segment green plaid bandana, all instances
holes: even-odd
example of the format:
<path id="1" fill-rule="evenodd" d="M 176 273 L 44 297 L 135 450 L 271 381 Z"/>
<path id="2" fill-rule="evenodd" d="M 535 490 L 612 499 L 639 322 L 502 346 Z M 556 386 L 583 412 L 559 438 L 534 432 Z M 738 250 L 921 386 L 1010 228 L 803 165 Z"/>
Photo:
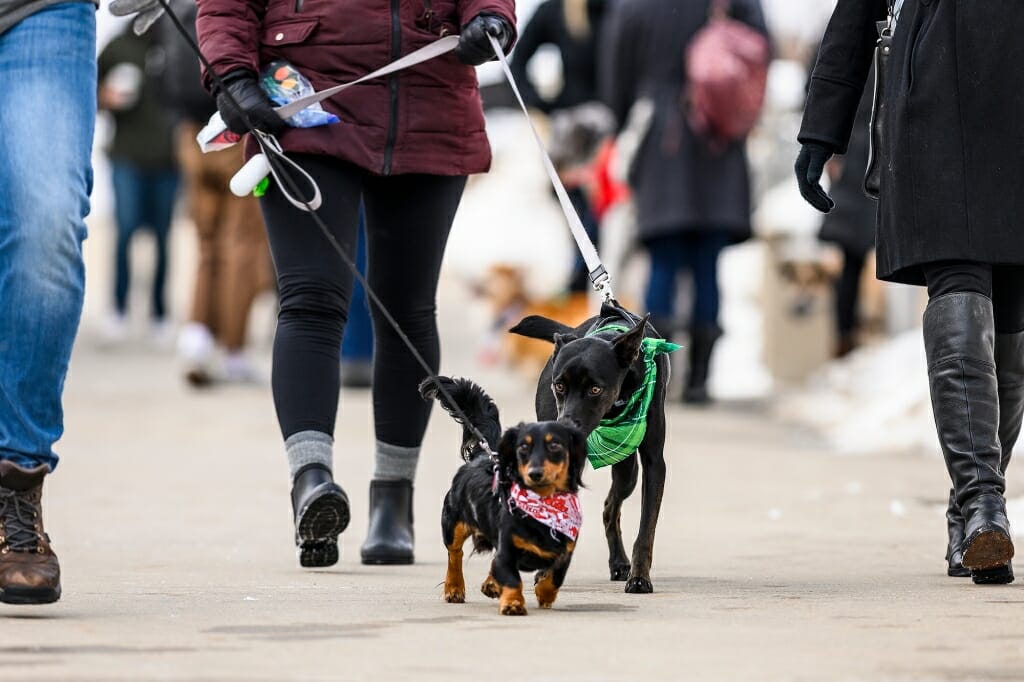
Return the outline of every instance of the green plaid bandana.
<path id="1" fill-rule="evenodd" d="M 657 377 L 656 356 L 661 353 L 670 353 L 682 347 L 663 339 L 643 338 L 641 348 L 645 365 L 644 381 L 629 398 L 624 410 L 615 417 L 602 419 L 597 427 L 587 438 L 588 457 L 594 469 L 622 462 L 635 453 L 643 439 L 647 428 L 646 419 L 652 399 Z M 604 331 L 629 331 L 628 327 L 617 325 L 608 325 L 589 332 L 588 336 Z"/>

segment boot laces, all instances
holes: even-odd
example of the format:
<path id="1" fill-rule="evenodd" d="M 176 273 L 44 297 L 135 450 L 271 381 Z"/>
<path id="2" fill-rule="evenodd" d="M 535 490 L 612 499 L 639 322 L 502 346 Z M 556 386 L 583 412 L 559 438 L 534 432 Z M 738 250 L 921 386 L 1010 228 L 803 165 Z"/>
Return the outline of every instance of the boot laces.
<path id="1" fill-rule="evenodd" d="M 0 489 L 0 518 L 3 522 L 6 537 L 3 543 L 13 551 L 18 552 L 36 552 L 41 536 L 36 528 L 35 523 L 39 516 L 39 507 L 32 502 L 28 494 L 12 490 Z"/>

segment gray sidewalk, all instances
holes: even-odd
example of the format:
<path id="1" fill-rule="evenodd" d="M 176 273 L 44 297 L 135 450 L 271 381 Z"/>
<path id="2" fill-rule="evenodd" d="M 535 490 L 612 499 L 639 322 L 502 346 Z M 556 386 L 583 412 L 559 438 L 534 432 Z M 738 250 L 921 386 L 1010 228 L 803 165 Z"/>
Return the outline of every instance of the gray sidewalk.
<path id="1" fill-rule="evenodd" d="M 654 595 L 627 595 L 608 579 L 600 509 L 610 476 L 590 470 L 583 498 L 585 524 L 576 558 L 555 608 L 522 618 L 499 617 L 495 604 L 472 589 L 487 574 L 487 557 L 467 560 L 468 604 L 448 606 L 440 598 L 446 558 L 439 536 L 440 504 L 458 459 L 459 427 L 437 410 L 428 433 L 416 488 L 417 560 L 413 568 L 362 567 L 357 553 L 366 525 L 367 484 L 371 469 L 371 411 L 367 393 L 345 393 L 338 426 L 337 475 L 351 496 L 355 512 L 337 568 L 300 571 L 293 551 L 287 476 L 268 387 L 238 387 L 198 394 L 187 390 L 171 357 L 138 348 L 114 352 L 98 350 L 87 326 L 78 346 L 66 392 L 67 433 L 59 448 L 64 460 L 44 492 L 47 525 L 63 563 L 65 596 L 51 607 L 0 608 L 0 680 L 458 680 L 872 680 L 1017 679 L 1024 677 L 1019 586 L 979 588 L 944 576 L 944 520 L 939 510 L 948 485 L 940 460 L 925 455 L 843 458 L 824 452 L 806 437 L 766 418 L 762 408 L 724 405 L 704 412 L 671 407 L 668 482 L 656 546 Z M 465 302 L 449 291 L 444 303 L 445 373 L 473 375 L 497 399 L 506 424 L 532 417 L 532 386 L 528 380 L 493 370 L 474 370 L 472 344 L 465 339 Z M 639 492 L 628 502 L 623 525 L 630 543 L 638 522 Z M 1009 486 L 1019 491 L 1024 481 L 1012 474 Z"/>

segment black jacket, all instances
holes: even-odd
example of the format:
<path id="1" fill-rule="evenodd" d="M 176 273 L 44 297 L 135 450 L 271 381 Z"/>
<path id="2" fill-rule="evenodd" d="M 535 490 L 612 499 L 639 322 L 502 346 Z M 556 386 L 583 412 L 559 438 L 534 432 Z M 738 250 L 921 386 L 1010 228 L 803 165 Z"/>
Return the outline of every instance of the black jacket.
<path id="1" fill-rule="evenodd" d="M 174 168 L 176 164 L 173 143 L 172 121 L 164 106 L 163 81 L 166 63 L 163 53 L 154 35 L 149 33 L 136 37 L 129 25 L 108 43 L 98 57 L 97 72 L 99 87 L 103 88 L 113 76 L 116 69 L 134 68 L 139 76 L 138 93 L 134 102 L 124 108 L 113 111 L 114 133 L 107 152 L 111 158 L 147 170 L 162 170 Z"/>
<path id="2" fill-rule="evenodd" d="M 870 131 L 869 126 L 873 96 L 872 77 L 869 73 L 869 82 L 860 101 L 846 154 L 840 158 L 841 171 L 830 187 L 830 193 L 837 205 L 824 219 L 819 236 L 824 241 L 835 243 L 848 251 L 864 253 L 874 248 L 876 218 L 878 202 L 868 197 L 863 191 L 863 182 L 868 160 Z"/>
<path id="3" fill-rule="evenodd" d="M 877 267 L 880 279 L 923 285 L 921 264 L 946 260 L 963 260 L 988 263 L 1024 264 L 1024 242 L 1019 225 L 1024 211 L 1024 194 L 1019 189 L 1024 179 L 1024 40 L 1024 12 L 1017 0 L 986 0 L 982 2 L 958 2 L 954 0 L 906 0 L 895 33 L 886 100 L 889 110 L 879 213 Z M 845 150 L 877 35 L 874 23 L 885 18 L 886 0 L 839 0 L 824 38 L 814 72 L 799 140 L 822 142 L 840 151 Z"/>
<path id="4" fill-rule="evenodd" d="M 189 44 L 170 21 L 162 21 L 155 28 L 166 53 L 168 66 L 165 75 L 166 104 L 177 119 L 205 125 L 212 114 L 217 111 L 215 100 L 203 87 L 201 79 L 199 59 Z M 195 41 L 196 35 L 195 25 L 197 12 L 197 4 L 191 0 L 173 0 L 170 6 Z"/>
<path id="5" fill-rule="evenodd" d="M 596 61 L 596 45 L 606 4 L 605 0 L 579 0 L 585 5 L 587 18 L 587 34 L 574 35 L 567 24 L 565 0 L 547 0 L 539 6 L 522 32 L 512 56 L 511 69 L 527 104 L 547 114 L 598 99 Z M 562 60 L 563 87 L 554 99 L 546 99 L 540 95 L 528 76 L 527 66 L 539 48 L 545 45 L 554 45 L 558 50 Z"/>
<path id="6" fill-rule="evenodd" d="M 719 151 L 694 134 L 687 123 L 683 103 L 685 49 L 707 20 L 711 0 L 631 0 L 615 4 L 606 20 L 606 41 L 600 67 L 602 93 L 622 126 L 635 101 L 650 97 L 656 106 L 653 121 L 635 160 L 631 180 L 637 209 L 639 236 L 644 239 L 695 230 L 719 230 L 727 232 L 735 242 L 750 237 L 750 182 L 744 141 L 736 142 Z M 767 34 L 760 0 L 732 0 L 730 15 Z"/>

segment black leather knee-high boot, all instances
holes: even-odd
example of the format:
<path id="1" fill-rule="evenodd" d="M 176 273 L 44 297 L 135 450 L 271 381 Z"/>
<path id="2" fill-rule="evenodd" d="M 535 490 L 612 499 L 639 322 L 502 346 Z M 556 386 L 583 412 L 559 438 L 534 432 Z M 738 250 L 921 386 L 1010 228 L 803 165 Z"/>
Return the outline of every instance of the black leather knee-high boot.
<path id="1" fill-rule="evenodd" d="M 924 335 L 933 410 L 940 443 L 953 485 L 954 501 L 964 519 L 964 538 L 960 548 L 962 565 L 974 573 L 1005 567 L 1013 555 L 1013 546 L 1005 510 L 1004 479 L 1001 471 L 1003 455 L 999 437 L 999 393 L 995 362 L 995 334 L 991 300 L 981 294 L 965 292 L 940 296 L 930 301 L 924 314 Z"/>
<path id="2" fill-rule="evenodd" d="M 999 396 L 999 434 L 1001 449 L 1000 472 L 1005 475 L 1015 445 L 1018 439 L 1024 414 L 1024 332 L 995 335 L 995 357 Z M 964 521 L 951 490 L 947 516 L 949 536 L 949 543 L 947 552 L 948 574 L 955 577 L 971 577 L 971 571 L 963 567 L 960 547 L 964 539 Z M 975 582 L 1007 584 L 1015 579 L 1009 562 L 1005 567 L 974 576 Z"/>

